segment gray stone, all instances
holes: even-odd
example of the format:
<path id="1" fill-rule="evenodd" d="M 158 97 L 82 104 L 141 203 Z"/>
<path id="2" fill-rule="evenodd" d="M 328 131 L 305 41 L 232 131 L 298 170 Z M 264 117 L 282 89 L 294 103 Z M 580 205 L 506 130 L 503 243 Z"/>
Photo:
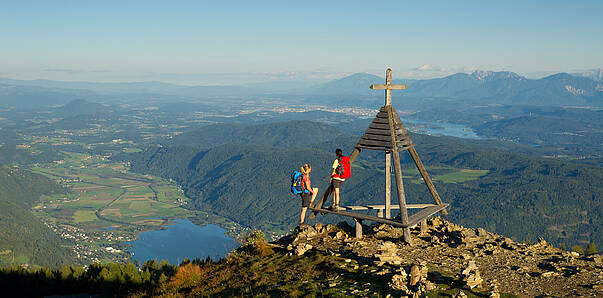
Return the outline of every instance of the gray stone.
<path id="1" fill-rule="evenodd" d="M 301 244 L 296 247 L 295 248 L 295 254 L 299 256 L 300 256 L 304 254 L 309 250 L 313 248 L 313 246 L 309 244 L 305 243 L 307 244 Z"/>

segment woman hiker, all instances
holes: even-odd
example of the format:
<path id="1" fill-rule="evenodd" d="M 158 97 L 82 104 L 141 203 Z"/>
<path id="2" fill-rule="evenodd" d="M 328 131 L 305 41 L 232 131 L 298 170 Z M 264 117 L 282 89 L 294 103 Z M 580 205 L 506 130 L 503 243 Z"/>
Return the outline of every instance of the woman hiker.
<path id="1" fill-rule="evenodd" d="M 342 160 L 343 155 L 342 150 L 338 148 L 335 152 L 337 157 L 334 162 L 332 166 L 332 172 L 330 178 L 330 182 L 334 190 L 333 195 L 333 203 L 329 208 L 336 211 L 339 210 L 340 198 L 340 189 L 345 179 L 340 177 L 339 169 L 340 167 L 340 160 Z"/>
<path id="2" fill-rule="evenodd" d="M 307 209 L 313 202 L 318 192 L 318 188 L 311 188 L 311 184 L 309 175 L 311 171 L 311 167 L 309 164 L 305 164 L 301 167 L 300 171 L 302 174 L 302 187 L 304 191 L 300 194 L 302 199 L 302 209 L 300 217 L 300 222 L 299 226 L 305 225 L 304 222 Z"/>

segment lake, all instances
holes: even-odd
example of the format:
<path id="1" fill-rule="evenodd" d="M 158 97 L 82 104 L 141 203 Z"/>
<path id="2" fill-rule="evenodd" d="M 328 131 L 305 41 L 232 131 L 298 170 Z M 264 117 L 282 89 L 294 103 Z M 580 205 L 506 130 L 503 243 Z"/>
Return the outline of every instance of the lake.
<path id="1" fill-rule="evenodd" d="M 466 126 L 461 124 L 448 123 L 444 122 L 436 122 L 422 121 L 411 119 L 407 119 L 401 118 L 401 119 L 405 126 L 409 127 L 409 130 L 415 131 L 419 133 L 424 134 L 440 136 L 451 136 L 460 138 L 473 139 L 484 139 L 477 135 L 473 130 Z"/>
<path id="2" fill-rule="evenodd" d="M 187 258 L 191 260 L 195 258 L 204 259 L 209 256 L 213 260 L 217 260 L 225 256 L 240 245 L 233 238 L 225 235 L 226 230 L 216 225 L 211 224 L 204 226 L 195 225 L 187 219 L 178 219 L 172 221 L 165 230 L 149 231 L 139 234 L 136 240 L 132 242 L 132 247 L 127 250 L 133 254 L 133 258 L 141 263 L 141 264 L 148 260 L 155 259 L 159 261 L 163 259 L 167 260 L 172 264 L 180 264 L 183 260 Z"/>

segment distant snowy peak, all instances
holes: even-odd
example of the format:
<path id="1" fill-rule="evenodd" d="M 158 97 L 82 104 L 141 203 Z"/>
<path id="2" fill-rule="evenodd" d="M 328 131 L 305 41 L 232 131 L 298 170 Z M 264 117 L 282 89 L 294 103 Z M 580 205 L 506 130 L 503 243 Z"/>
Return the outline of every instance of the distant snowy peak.
<path id="1" fill-rule="evenodd" d="M 501 71 L 497 72 L 493 71 L 489 71 L 477 70 L 472 73 L 471 76 L 478 80 L 483 81 L 492 81 L 505 79 L 524 80 L 525 78 L 513 72 L 505 71 Z"/>

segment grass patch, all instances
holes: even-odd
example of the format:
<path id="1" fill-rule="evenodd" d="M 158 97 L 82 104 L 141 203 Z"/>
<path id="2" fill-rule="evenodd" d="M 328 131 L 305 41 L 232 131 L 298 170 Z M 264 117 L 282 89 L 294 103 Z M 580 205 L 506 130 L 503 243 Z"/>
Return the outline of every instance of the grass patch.
<path id="1" fill-rule="evenodd" d="M 485 175 L 490 171 L 488 170 L 478 170 L 462 169 L 458 171 L 442 175 L 436 176 L 432 179 L 436 181 L 441 181 L 447 183 L 461 183 L 469 181 L 476 180 Z"/>
<path id="2" fill-rule="evenodd" d="M 94 211 L 78 210 L 74 212 L 73 219 L 75 223 L 87 222 L 96 220 L 97 218 Z"/>

